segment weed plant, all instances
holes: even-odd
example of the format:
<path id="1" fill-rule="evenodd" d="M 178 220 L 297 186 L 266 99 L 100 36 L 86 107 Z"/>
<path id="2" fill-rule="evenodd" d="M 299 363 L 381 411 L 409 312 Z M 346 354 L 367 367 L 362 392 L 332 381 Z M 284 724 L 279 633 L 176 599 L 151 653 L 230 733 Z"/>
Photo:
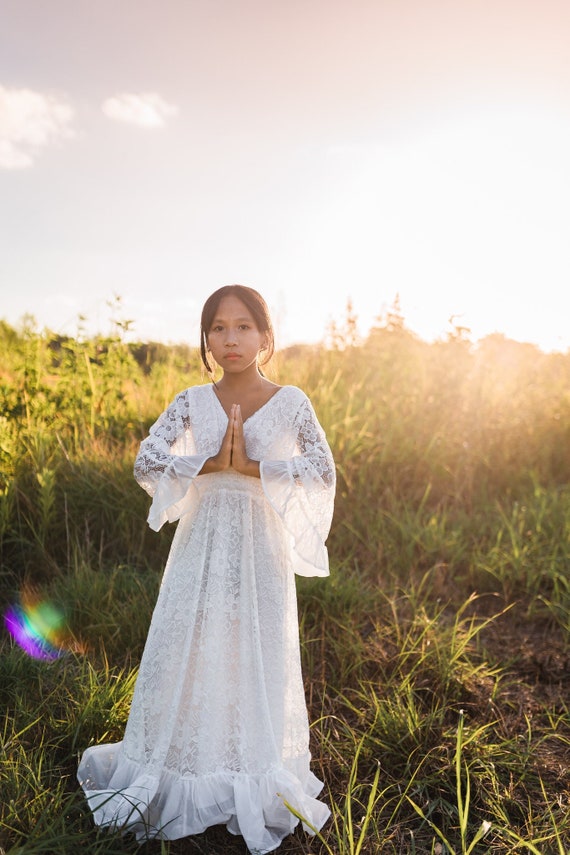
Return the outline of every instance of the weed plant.
<path id="1" fill-rule="evenodd" d="M 432 345 L 420 341 L 394 312 L 360 344 L 336 327 L 334 347 L 301 346 L 277 353 L 270 376 L 307 390 L 330 440 L 338 470 L 337 502 L 329 544 L 332 576 L 327 580 L 298 579 L 300 625 L 315 774 L 325 781 L 323 796 L 331 808 L 331 821 L 313 838 L 300 827 L 278 851 L 309 855 L 533 853 L 560 855 L 570 852 L 570 641 L 570 354 L 547 354 L 496 335 L 473 346 L 458 333 Z M 195 348 L 126 342 L 119 324 L 116 336 L 63 338 L 26 324 L 18 331 L 0 322 L 0 604 L 5 607 L 29 591 L 63 609 L 68 629 L 69 652 L 53 662 L 30 659 L 3 633 L 0 639 L 1 764 L 0 769 L 0 851 L 12 855 L 98 853 L 245 853 L 243 842 L 220 827 L 182 841 L 144 844 L 95 829 L 76 780 L 77 759 L 88 744 L 121 740 L 144 642 L 174 527 L 153 534 L 144 524 L 149 501 L 131 477 L 134 456 L 151 423 L 181 388 L 205 381 Z"/>

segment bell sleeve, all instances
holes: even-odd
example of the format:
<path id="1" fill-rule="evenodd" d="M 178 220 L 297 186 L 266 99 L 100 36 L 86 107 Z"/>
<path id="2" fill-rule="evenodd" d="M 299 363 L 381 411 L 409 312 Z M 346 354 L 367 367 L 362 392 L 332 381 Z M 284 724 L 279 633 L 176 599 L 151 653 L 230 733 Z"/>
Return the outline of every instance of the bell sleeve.
<path id="1" fill-rule="evenodd" d="M 328 552 L 325 543 L 329 533 L 333 515 L 336 484 L 335 466 L 330 448 L 309 399 L 305 397 L 295 416 L 294 427 L 296 434 L 296 454 L 289 460 L 265 460 L 260 463 L 260 474 L 264 492 L 291 537 L 293 566 L 296 573 L 303 576 L 329 576 Z"/>
<path id="2" fill-rule="evenodd" d="M 134 477 L 142 488 L 153 498 L 147 520 L 151 529 L 158 531 L 166 521 L 173 522 L 195 508 L 199 497 L 195 481 L 209 455 L 180 453 L 192 446 L 188 396 L 182 392 L 151 427 L 147 438 L 142 441 L 134 465 Z"/>

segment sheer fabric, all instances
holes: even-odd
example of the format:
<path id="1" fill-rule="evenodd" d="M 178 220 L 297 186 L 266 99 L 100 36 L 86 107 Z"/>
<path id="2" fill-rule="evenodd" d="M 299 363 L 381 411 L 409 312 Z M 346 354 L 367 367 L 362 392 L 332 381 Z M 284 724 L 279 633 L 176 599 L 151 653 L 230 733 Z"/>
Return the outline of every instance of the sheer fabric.
<path id="1" fill-rule="evenodd" d="M 230 832 L 242 835 L 252 854 L 275 850 L 299 822 L 284 804 L 287 800 L 314 828 L 321 829 L 330 812 L 317 797 L 323 785 L 310 770 L 309 730 L 301 670 L 294 574 L 326 576 L 329 571 L 325 542 L 331 524 L 335 486 L 335 470 L 330 450 L 308 397 L 297 387 L 285 386 L 243 423 L 248 457 L 260 460 L 260 480 L 232 472 L 198 475 L 206 459 L 218 452 L 228 419 L 210 384 L 182 391 L 152 427 L 135 460 L 135 478 L 153 498 L 147 522 L 156 531 L 166 522 L 179 520 L 149 630 L 123 742 L 89 747 L 81 759 L 78 775 L 97 824 L 134 831 L 139 839 L 155 838 L 174 839 L 203 831 L 212 824 L 225 823 Z"/>

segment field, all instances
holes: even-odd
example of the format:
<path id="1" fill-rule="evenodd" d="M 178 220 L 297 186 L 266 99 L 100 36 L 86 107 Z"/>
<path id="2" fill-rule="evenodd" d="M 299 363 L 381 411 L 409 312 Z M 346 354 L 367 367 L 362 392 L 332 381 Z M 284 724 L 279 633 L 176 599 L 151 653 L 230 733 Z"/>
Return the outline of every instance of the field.
<path id="1" fill-rule="evenodd" d="M 570 847 L 570 354 L 548 354 L 495 334 L 474 346 L 456 328 L 445 341 L 427 344 L 410 333 L 397 313 L 384 318 L 363 343 L 354 341 L 349 323 L 336 329 L 331 347 L 293 347 L 276 355 L 269 373 L 277 382 L 297 384 L 309 394 L 330 441 L 338 471 L 336 510 L 329 542 L 330 579 L 298 579 L 303 666 L 312 731 L 314 767 L 333 815 L 320 836 L 311 837 L 299 828 L 278 851 L 301 855 L 531 853 L 565 855 Z M 180 389 L 206 381 L 194 348 L 125 342 L 121 327 L 108 338 L 62 338 L 25 324 L 17 330 L 0 321 L 0 606 L 50 604 L 63 612 L 66 655 L 51 661 L 28 657 L 2 628 L 0 639 L 0 696 L 2 716 L 0 852 L 15 855 L 97 853 L 191 853 L 245 855 L 243 843 L 219 828 L 168 845 L 96 832 L 74 777 L 79 756 L 90 743 L 120 740 L 173 526 L 154 534 L 145 524 L 149 499 L 132 479 L 132 460 L 149 426 Z"/>

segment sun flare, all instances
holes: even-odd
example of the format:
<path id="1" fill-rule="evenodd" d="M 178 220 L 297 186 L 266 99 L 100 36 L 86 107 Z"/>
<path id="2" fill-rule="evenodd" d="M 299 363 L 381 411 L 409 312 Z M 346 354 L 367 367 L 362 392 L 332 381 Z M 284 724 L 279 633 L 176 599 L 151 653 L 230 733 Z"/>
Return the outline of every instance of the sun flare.
<path id="1" fill-rule="evenodd" d="M 399 293 L 407 325 L 429 340 L 446 332 L 450 315 L 458 317 L 476 339 L 495 331 L 552 348 L 569 344 L 561 339 L 560 302 L 563 298 L 570 313 L 568 240 L 570 236 L 569 200 L 570 196 L 570 118 L 560 114 L 519 110 L 458 115 L 383 145 L 337 147 L 329 149 L 326 168 L 330 189 L 314 230 L 316 251 L 321 257 L 324 244 L 328 249 L 329 263 L 328 280 L 343 283 L 336 296 L 340 300 L 350 294 L 350 283 L 358 280 L 370 283 L 368 300 L 354 303 L 358 313 L 370 323 L 384 304 Z"/>

